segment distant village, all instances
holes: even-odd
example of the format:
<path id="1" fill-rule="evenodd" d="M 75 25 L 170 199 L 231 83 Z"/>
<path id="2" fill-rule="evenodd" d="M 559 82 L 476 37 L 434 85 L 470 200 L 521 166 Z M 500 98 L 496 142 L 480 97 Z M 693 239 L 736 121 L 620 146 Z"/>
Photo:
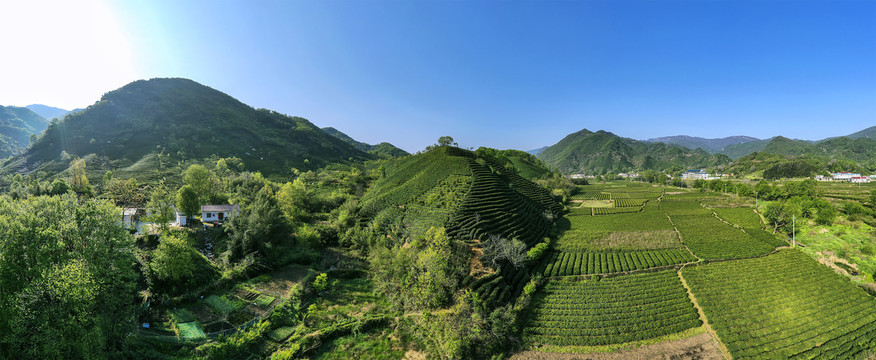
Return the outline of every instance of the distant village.
<path id="1" fill-rule="evenodd" d="M 838 181 L 856 183 L 868 183 L 872 181 L 876 181 L 876 175 L 863 176 L 859 173 L 843 172 L 838 172 L 827 175 L 816 175 L 814 180 L 821 181 Z M 716 180 L 730 176 L 734 174 L 725 174 L 719 173 L 711 174 L 702 169 L 690 169 L 681 174 L 680 178 L 683 180 Z M 596 175 L 579 174 L 571 174 L 570 179 L 595 179 Z M 639 177 L 639 173 L 617 173 L 618 177 L 629 179 L 634 179 Z"/>

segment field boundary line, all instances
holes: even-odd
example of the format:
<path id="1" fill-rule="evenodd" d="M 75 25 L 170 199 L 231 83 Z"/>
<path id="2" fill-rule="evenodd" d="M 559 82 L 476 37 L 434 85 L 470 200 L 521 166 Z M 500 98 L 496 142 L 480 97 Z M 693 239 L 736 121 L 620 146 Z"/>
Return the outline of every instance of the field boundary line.
<path id="1" fill-rule="evenodd" d="M 690 299 L 697 311 L 703 324 L 706 329 L 707 333 L 709 333 L 717 344 L 719 349 L 726 359 L 732 359 L 732 355 L 730 354 L 729 350 L 708 322 L 708 319 L 704 311 L 699 304 L 696 298 L 689 287 L 682 273 L 683 265 L 682 268 L 678 269 L 677 274 Z"/>
<path id="2" fill-rule="evenodd" d="M 670 216 L 664 212 L 664 213 L 675 231 L 680 241 L 684 247 L 693 257 L 697 259 L 697 261 L 702 261 L 703 259 L 699 257 L 695 254 L 689 248 L 684 241 L 684 240 L 680 232 L 674 224 Z"/>

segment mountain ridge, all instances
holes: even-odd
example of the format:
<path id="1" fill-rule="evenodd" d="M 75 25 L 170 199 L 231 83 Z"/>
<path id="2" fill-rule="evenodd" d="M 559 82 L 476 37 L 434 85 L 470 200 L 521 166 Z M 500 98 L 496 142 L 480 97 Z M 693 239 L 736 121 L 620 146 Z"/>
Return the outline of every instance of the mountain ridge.
<path id="1" fill-rule="evenodd" d="M 0 165 L 0 172 L 30 172 L 42 169 L 52 172 L 64 169 L 70 157 L 85 157 L 93 154 L 98 159 L 94 163 L 109 170 L 134 164 L 154 154 L 163 153 L 177 161 L 203 159 L 215 156 L 241 158 L 248 169 L 261 171 L 267 175 L 289 173 L 294 168 L 305 170 L 312 169 L 331 163 L 373 159 L 373 155 L 357 150 L 345 142 L 327 134 L 304 118 L 289 116 L 265 109 L 255 109 L 222 92 L 188 79 L 176 78 L 158 78 L 147 80 L 138 80 L 103 95 L 101 99 L 81 112 L 67 115 L 64 119 L 50 123 L 43 135 L 22 154 L 16 156 Z M 160 159 L 156 164 L 160 169 Z"/>

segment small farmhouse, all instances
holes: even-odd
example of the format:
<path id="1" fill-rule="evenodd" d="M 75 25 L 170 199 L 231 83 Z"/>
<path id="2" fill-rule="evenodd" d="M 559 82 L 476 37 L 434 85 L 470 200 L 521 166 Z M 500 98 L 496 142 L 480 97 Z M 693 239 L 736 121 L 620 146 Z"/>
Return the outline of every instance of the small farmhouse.
<path id="1" fill-rule="evenodd" d="M 225 221 L 226 219 L 239 213 L 240 209 L 239 205 L 201 205 L 201 212 L 202 222 Z"/>

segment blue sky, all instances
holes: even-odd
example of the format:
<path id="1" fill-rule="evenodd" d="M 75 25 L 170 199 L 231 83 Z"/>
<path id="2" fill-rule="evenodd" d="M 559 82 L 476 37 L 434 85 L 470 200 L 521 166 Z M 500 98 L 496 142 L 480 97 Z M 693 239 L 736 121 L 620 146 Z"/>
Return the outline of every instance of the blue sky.
<path id="1" fill-rule="evenodd" d="M 2 78 L 14 69 L 21 82 L 36 79 L 39 87 L 29 92 L 8 82 L 0 85 L 0 105 L 39 103 L 69 108 L 89 105 L 103 93 L 139 78 L 186 77 L 227 93 L 248 104 L 306 118 L 319 126 L 332 126 L 363 142 L 388 141 L 410 151 L 421 150 L 442 135 L 451 135 L 463 146 L 529 149 L 551 144 L 580 129 L 605 130 L 636 139 L 682 134 L 707 137 L 749 135 L 763 138 L 778 135 L 811 140 L 848 134 L 876 124 L 876 1 L 485 1 L 129 1 L 90 0 L 65 13 L 87 9 L 92 31 L 79 46 L 50 56 L 74 64 L 42 63 L 29 69 L 31 61 L 6 64 Z M 81 21 L 65 24 L 39 23 L 50 32 L 26 43 L 14 35 L 23 44 L 39 43 L 31 52 L 50 50 L 57 37 L 86 25 Z M 41 6 L 31 11 L 41 22 L 52 7 Z M 66 73 L 76 73 L 80 78 L 66 79 Z"/>

